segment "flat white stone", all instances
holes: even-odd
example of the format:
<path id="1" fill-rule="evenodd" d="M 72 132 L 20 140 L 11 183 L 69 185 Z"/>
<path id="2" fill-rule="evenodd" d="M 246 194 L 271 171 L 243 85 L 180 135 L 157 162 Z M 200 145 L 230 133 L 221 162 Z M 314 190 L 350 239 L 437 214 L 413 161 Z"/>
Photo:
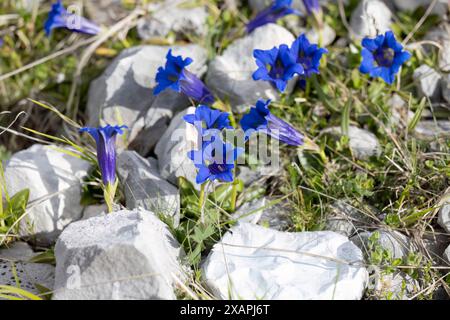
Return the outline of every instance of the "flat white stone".
<path id="1" fill-rule="evenodd" d="M 450 246 L 445 250 L 444 255 L 444 257 L 448 262 L 450 265 Z"/>
<path id="2" fill-rule="evenodd" d="M 253 200 L 242 205 L 231 217 L 240 223 L 244 222 L 256 224 L 282 231 L 287 229 L 292 223 L 291 219 L 292 209 L 287 201 L 283 201 L 275 204 L 270 204 L 277 200 L 273 198 L 263 197 L 262 198 Z"/>
<path id="3" fill-rule="evenodd" d="M 171 31 L 181 35 L 192 34 L 199 36 L 203 36 L 207 33 L 206 20 L 208 15 L 205 6 L 193 6 L 191 5 L 187 6 L 185 0 L 167 0 L 167 1 L 156 3 L 150 3 L 149 6 L 150 15 L 146 18 L 139 21 L 137 27 L 138 33 L 141 39 L 146 40 L 157 37 L 166 37 L 169 33 Z"/>
<path id="4" fill-rule="evenodd" d="M 448 102 L 446 103 L 450 103 L 450 74 L 447 74 L 443 79 L 441 82 L 442 94 L 443 98 Z"/>
<path id="5" fill-rule="evenodd" d="M 348 132 L 349 140 L 349 146 L 353 154 L 356 158 L 361 160 L 366 159 L 372 156 L 379 156 L 381 153 L 381 147 L 377 138 L 374 134 L 364 129 L 359 128 L 354 126 L 349 126 Z M 341 127 L 330 127 L 332 128 L 325 129 L 324 132 L 328 132 L 335 136 L 342 136 L 342 131 Z"/>
<path id="6" fill-rule="evenodd" d="M 206 284 L 217 298 L 224 299 L 288 299 L 292 300 L 325 299 L 345 300 L 350 299 L 361 299 L 368 279 L 367 270 L 361 265 L 363 260 L 362 252 L 345 237 L 333 232 L 310 232 L 290 233 L 277 231 L 247 223 L 240 223 L 228 231 L 219 243 L 214 246 L 202 267 L 204 277 Z"/>
<path id="7" fill-rule="evenodd" d="M 438 214 L 438 222 L 441 227 L 445 229 L 447 233 L 450 233 L 450 190 L 447 190 L 447 191 L 442 197 L 439 202 L 438 206 L 440 207 Z"/>
<path id="8" fill-rule="evenodd" d="M 378 230 L 374 232 L 379 232 L 379 239 L 377 243 L 384 249 L 390 253 L 393 259 L 401 259 L 407 256 L 409 252 L 417 250 L 411 242 L 410 239 L 401 233 L 396 231 L 386 230 Z M 351 241 L 355 243 L 364 253 L 368 254 L 368 249 L 369 239 L 373 234 L 373 232 L 363 232 L 356 235 L 351 238 Z"/>
<path id="9" fill-rule="evenodd" d="M 389 274 L 380 274 L 378 279 L 376 279 L 376 286 L 374 292 L 377 299 L 384 300 L 407 300 L 411 297 L 416 293 L 420 291 L 420 286 L 419 282 L 408 275 L 402 272 L 396 272 Z"/>
<path id="10" fill-rule="evenodd" d="M 41 289 L 47 293 L 52 291 L 54 284 L 54 273 L 55 267 L 49 264 L 33 263 L 28 261 L 36 255 L 28 244 L 24 242 L 15 242 L 8 248 L 0 249 L 0 285 L 6 285 L 15 287 L 19 287 L 34 294 L 41 294 Z"/>
<path id="11" fill-rule="evenodd" d="M 173 184 L 178 186 L 178 178 L 183 177 L 190 181 L 195 186 L 199 188 L 196 184 L 196 180 L 197 170 L 194 165 L 193 161 L 189 159 L 187 155 L 189 151 L 193 150 L 198 148 L 198 133 L 194 126 L 185 122 L 182 118 L 187 114 L 191 114 L 195 113 L 195 107 L 190 107 L 175 116 L 169 127 L 159 139 L 159 141 L 155 148 L 155 153 L 158 158 L 159 168 L 161 176 Z"/>
<path id="12" fill-rule="evenodd" d="M 184 270 L 179 261 L 184 255 L 183 251 L 164 223 L 157 218 L 154 213 L 143 210 L 125 210 L 73 223 L 61 234 L 55 247 L 56 267 L 55 289 L 53 299 L 58 300 L 137 299 L 175 299 L 174 286 L 174 276 L 181 280 L 185 281 Z"/>
<path id="13" fill-rule="evenodd" d="M 429 5 L 434 1 L 430 0 L 393 0 L 395 6 L 401 10 L 403 10 L 414 11 L 417 7 L 422 6 L 426 9 L 427 9 Z M 448 0 L 438 0 L 435 6 L 433 7 L 432 12 L 434 14 L 445 15 L 448 10 Z"/>
<path id="14" fill-rule="evenodd" d="M 179 225 L 180 217 L 180 199 L 179 190 L 160 176 L 158 168 L 151 164 L 151 161 L 142 157 L 137 153 L 133 151 L 124 151 L 118 155 L 117 166 L 120 179 L 123 186 L 127 208 L 130 209 L 141 207 L 157 214 L 169 220 L 172 225 L 176 227 Z"/>
<path id="15" fill-rule="evenodd" d="M 422 65 L 416 69 L 413 74 L 413 77 L 416 83 L 418 93 L 422 96 L 428 97 L 434 99 L 438 99 L 440 94 L 440 87 L 441 75 L 435 70 L 427 65 Z"/>
<path id="16" fill-rule="evenodd" d="M 390 10 L 383 1 L 377 0 L 361 0 L 357 7 L 352 13 L 350 22 L 353 33 L 356 38 L 372 37 L 373 39 L 378 34 L 382 34 L 391 29 L 392 18 L 392 14 Z"/>
<path id="17" fill-rule="evenodd" d="M 80 203 L 81 197 L 81 180 L 86 175 L 90 165 L 87 161 L 77 158 L 57 150 L 58 146 L 47 146 L 36 144 L 31 147 L 14 154 L 6 166 L 5 171 L 6 184 L 9 195 L 11 196 L 24 189 L 30 189 L 28 208 L 25 215 L 20 223 L 20 235 L 33 238 L 41 244 L 51 244 L 68 224 L 81 218 L 83 208 Z"/>
<path id="18" fill-rule="evenodd" d="M 328 24 L 324 24 L 321 37 L 322 37 L 322 42 L 320 46 L 325 47 L 329 45 L 334 41 L 336 37 L 336 33 L 334 29 L 329 26 Z M 313 44 L 317 44 L 319 43 L 320 35 L 319 31 L 317 29 L 311 28 L 313 29 L 300 29 L 301 33 L 305 33 L 306 37 L 308 38 L 309 42 Z"/>
<path id="19" fill-rule="evenodd" d="M 93 217 L 102 216 L 106 215 L 108 211 L 107 205 L 105 204 L 97 204 L 95 205 L 90 205 L 84 208 L 82 220 L 85 220 Z"/>

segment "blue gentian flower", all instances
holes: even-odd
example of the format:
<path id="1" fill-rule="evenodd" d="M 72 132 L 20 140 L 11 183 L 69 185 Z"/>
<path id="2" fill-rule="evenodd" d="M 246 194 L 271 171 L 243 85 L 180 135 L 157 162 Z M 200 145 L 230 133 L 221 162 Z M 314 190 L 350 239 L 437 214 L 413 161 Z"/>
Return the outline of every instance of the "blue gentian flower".
<path id="1" fill-rule="evenodd" d="M 296 74 L 300 75 L 304 74 L 304 70 L 301 64 L 297 63 L 296 58 L 287 45 L 283 44 L 278 48 L 275 47 L 269 50 L 262 50 L 256 49 L 253 54 L 255 58 L 258 69 L 253 74 L 253 80 L 262 80 L 271 82 L 280 92 L 284 91 L 289 80 Z"/>
<path id="2" fill-rule="evenodd" d="M 97 35 L 100 31 L 100 27 L 95 24 L 87 19 L 83 17 L 73 14 L 69 13 L 64 7 L 61 0 L 59 0 L 53 4 L 51 10 L 48 15 L 48 19 L 46 20 L 44 28 L 47 36 L 49 36 L 52 30 L 58 28 L 65 28 L 75 32 L 83 33 L 93 35 Z"/>
<path id="3" fill-rule="evenodd" d="M 319 70 L 320 62 L 322 55 L 328 53 L 328 50 L 324 48 L 319 48 L 317 44 L 310 44 L 310 43 L 305 34 L 302 34 L 294 41 L 291 47 L 291 52 L 296 58 L 297 63 L 301 64 L 304 70 L 304 76 L 308 78 L 313 74 L 319 74 Z"/>
<path id="4" fill-rule="evenodd" d="M 292 3 L 292 0 L 274 0 L 271 6 L 270 6 L 258 13 L 256 17 L 249 22 L 246 27 L 248 33 L 250 33 L 257 28 L 269 23 L 274 23 L 279 19 L 285 16 L 292 14 L 300 14 L 299 12 L 291 7 Z"/>
<path id="5" fill-rule="evenodd" d="M 309 14 L 309 15 L 317 13 L 321 11 L 319 0 L 303 0 L 303 3 L 305 7 L 307 14 Z"/>
<path id="6" fill-rule="evenodd" d="M 103 184 L 106 186 L 115 184 L 116 180 L 116 156 L 115 143 L 117 134 L 122 134 L 124 129 L 128 128 L 125 126 L 114 126 L 106 125 L 108 126 L 95 128 L 85 127 L 80 129 L 80 132 L 87 132 L 95 139 L 97 148 L 97 157 L 102 177 Z"/>
<path id="7" fill-rule="evenodd" d="M 322 55 L 328 53 L 328 50 L 324 48 L 320 48 L 317 44 L 310 44 L 310 43 L 305 34 L 302 34 L 294 41 L 291 47 L 292 54 L 297 58 L 297 62 L 301 64 L 304 70 L 304 74 L 300 76 L 300 87 L 305 89 L 306 85 L 306 81 L 305 79 L 310 77 L 314 74 L 319 74 L 320 61 L 322 57 Z"/>
<path id="8" fill-rule="evenodd" d="M 199 169 L 196 179 L 196 184 L 204 184 L 207 180 L 212 181 L 217 180 L 221 182 L 232 182 L 234 179 L 233 174 L 233 170 L 235 166 L 235 161 L 244 150 L 241 148 L 235 148 L 231 143 L 225 143 L 219 139 L 215 139 L 212 143 L 204 144 L 200 150 L 194 150 L 188 153 L 188 157 L 193 161 L 195 166 Z"/>
<path id="9" fill-rule="evenodd" d="M 202 136 L 225 129 L 232 129 L 232 126 L 230 125 L 229 114 L 226 112 L 220 112 L 222 111 L 212 109 L 207 106 L 203 105 L 199 105 L 196 109 L 195 114 L 186 114 L 183 118 L 186 122 L 191 124 L 195 126 L 201 136 Z"/>
<path id="10" fill-rule="evenodd" d="M 156 95 L 168 88 L 178 92 L 182 92 L 189 97 L 200 103 L 207 104 L 213 104 L 215 100 L 212 94 L 202 81 L 196 76 L 187 70 L 186 67 L 194 61 L 190 58 L 183 59 L 181 56 L 172 56 L 172 50 L 170 49 L 167 54 L 165 67 L 160 67 L 156 75 L 156 79 L 157 85 L 154 89 L 154 94 Z"/>
<path id="11" fill-rule="evenodd" d="M 402 64 L 409 60 L 412 55 L 408 52 L 403 50 L 403 46 L 398 42 L 396 40 L 392 31 L 388 31 L 383 35 L 378 35 L 376 38 L 372 39 L 366 37 L 362 41 L 362 62 L 360 66 L 360 71 L 365 74 L 370 74 L 371 77 L 381 77 L 386 83 L 391 84 L 395 81 L 395 76 L 398 72 Z"/>
<path id="12" fill-rule="evenodd" d="M 262 132 L 270 136 L 287 144 L 295 146 L 299 146 L 304 144 L 304 136 L 289 124 L 275 116 L 269 111 L 270 100 L 265 101 L 261 99 L 257 101 L 256 106 L 250 109 L 250 112 L 243 117 L 240 122 L 242 128 L 245 132 L 247 138 L 256 131 Z"/>

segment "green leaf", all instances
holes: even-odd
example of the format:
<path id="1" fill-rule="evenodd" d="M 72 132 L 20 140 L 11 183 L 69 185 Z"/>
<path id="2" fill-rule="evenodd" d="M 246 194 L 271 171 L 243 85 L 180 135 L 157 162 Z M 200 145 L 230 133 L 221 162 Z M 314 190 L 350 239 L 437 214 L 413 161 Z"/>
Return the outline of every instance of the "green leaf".
<path id="1" fill-rule="evenodd" d="M 411 120 L 408 125 L 408 131 L 410 132 L 414 130 L 418 123 L 421 118 L 425 105 L 426 101 L 426 97 L 422 98 L 416 111 L 413 118 Z M 410 106 L 411 104 L 411 98 L 410 100 Z"/>
<path id="2" fill-rule="evenodd" d="M 179 177 L 178 182 L 180 193 L 181 208 L 183 209 L 183 214 L 187 216 L 194 217 L 200 217 L 200 212 L 198 203 L 199 199 L 199 193 L 194 187 L 191 182 L 183 177 Z"/>
<path id="3" fill-rule="evenodd" d="M 360 71 L 357 69 L 353 69 L 351 74 L 351 78 L 353 83 L 353 86 L 355 89 L 359 89 L 361 86 L 361 82 Z"/>
<path id="4" fill-rule="evenodd" d="M 21 191 L 20 191 L 13 196 L 10 200 L 8 204 L 8 211 L 16 217 L 18 217 L 22 215 L 26 210 L 29 198 L 29 189 L 25 189 Z"/>
<path id="5" fill-rule="evenodd" d="M 196 226 L 194 230 L 194 234 L 192 237 L 192 239 L 198 243 L 202 243 L 210 237 L 215 233 L 215 229 L 212 225 L 209 225 L 205 226 Z"/>
<path id="6" fill-rule="evenodd" d="M 311 77 L 315 89 L 317 92 L 317 94 L 322 103 L 331 111 L 337 112 L 338 110 L 336 106 L 332 103 L 333 99 L 326 94 L 323 90 L 319 83 L 317 78 L 315 74 Z"/>
<path id="7" fill-rule="evenodd" d="M 215 192 L 212 192 L 209 196 L 211 200 L 220 205 L 223 209 L 228 209 L 231 203 L 231 198 L 233 190 L 233 185 L 237 185 L 237 191 L 241 193 L 244 188 L 244 184 L 241 179 L 236 179 L 234 182 L 230 183 L 224 184 L 215 189 Z"/>
<path id="8" fill-rule="evenodd" d="M 51 264 L 55 265 L 56 263 L 54 252 L 54 250 L 52 249 L 48 249 L 48 250 L 37 255 L 30 259 L 29 261 L 35 263 L 40 263 Z"/>
<path id="9" fill-rule="evenodd" d="M 350 112 L 352 101 L 351 97 L 350 96 L 347 102 L 348 103 L 346 103 L 342 112 L 341 129 L 343 135 L 348 136 L 349 127 L 350 119 Z"/>

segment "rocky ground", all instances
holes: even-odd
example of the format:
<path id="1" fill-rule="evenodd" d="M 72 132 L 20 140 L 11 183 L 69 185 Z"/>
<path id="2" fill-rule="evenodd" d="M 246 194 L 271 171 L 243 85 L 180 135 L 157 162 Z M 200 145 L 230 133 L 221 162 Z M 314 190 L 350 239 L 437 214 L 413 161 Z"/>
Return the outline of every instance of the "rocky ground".
<path id="1" fill-rule="evenodd" d="M 325 24 L 321 42 L 329 50 L 319 76 L 308 82 L 305 90 L 292 86 L 289 93 L 280 95 L 269 83 L 251 79 L 256 67 L 252 51 L 291 43 L 303 32 L 313 43 L 320 37 L 304 16 L 291 15 L 246 34 L 244 24 L 271 1 L 132 1 L 86 1 L 83 13 L 104 28 L 97 38 L 61 30 L 46 38 L 42 27 L 51 5 L 50 1 L 1 1 L 0 9 L 0 100 L 1 114 L 0 156 L 3 164 L 1 182 L 3 202 L 0 212 L 0 298 L 90 299 L 449 299 L 450 293 L 450 30 L 447 1 L 381 1 L 375 0 L 321 1 Z M 157 96 L 153 94 L 157 69 L 164 64 L 169 47 L 175 55 L 190 56 L 194 62 L 187 68 L 204 81 L 226 109 L 238 119 L 261 97 L 274 100 L 271 111 L 307 135 L 320 149 L 315 151 L 281 147 L 281 167 L 276 169 L 259 166 L 240 166 L 237 172 L 239 191 L 236 211 L 231 207 L 232 187 L 218 184 L 205 203 L 206 223 L 200 223 L 199 196 L 195 167 L 187 156 L 195 138 L 182 116 L 195 111 L 191 101 L 181 93 L 166 91 Z M 394 86 L 359 73 L 361 40 L 375 28 L 379 31 L 393 30 L 413 56 L 402 68 Z M 102 123 L 128 125 L 127 135 L 118 137 L 117 171 L 119 183 L 115 212 L 107 214 L 93 142 L 77 132 L 82 125 L 96 126 Z M 293 6 L 304 13 L 302 1 L 294 0 Z M 377 12 L 368 20 L 363 12 Z"/>

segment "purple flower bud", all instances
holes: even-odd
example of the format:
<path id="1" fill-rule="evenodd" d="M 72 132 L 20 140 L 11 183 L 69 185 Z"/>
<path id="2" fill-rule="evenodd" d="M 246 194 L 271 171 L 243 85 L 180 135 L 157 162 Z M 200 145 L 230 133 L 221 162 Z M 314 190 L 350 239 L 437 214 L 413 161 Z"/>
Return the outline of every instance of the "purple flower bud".
<path id="1" fill-rule="evenodd" d="M 306 10 L 309 15 L 320 12 L 321 10 L 319 2 L 319 0 L 303 0 L 304 5 Z"/>
<path id="2" fill-rule="evenodd" d="M 100 32 L 100 27 L 92 22 L 85 18 L 68 12 L 64 7 L 61 0 L 59 0 L 53 4 L 51 10 L 48 15 L 48 19 L 46 20 L 44 28 L 47 36 L 49 36 L 52 30 L 58 28 L 65 28 L 72 31 L 86 34 L 95 35 Z"/>
<path id="3" fill-rule="evenodd" d="M 292 14 L 300 14 L 299 12 L 291 7 L 292 3 L 292 0 L 275 0 L 270 6 L 258 13 L 256 17 L 247 24 L 246 28 L 248 33 L 250 33 L 257 28 L 269 23 L 275 23 L 279 19 L 285 16 Z"/>
<path id="4" fill-rule="evenodd" d="M 251 108 L 249 113 L 242 118 L 240 123 L 242 128 L 246 133 L 247 138 L 256 131 L 264 133 L 287 144 L 295 146 L 299 146 L 304 144 L 304 136 L 289 124 L 275 116 L 269 111 L 268 107 L 271 101 L 258 100 L 255 107 Z"/>
<path id="5" fill-rule="evenodd" d="M 168 88 L 178 92 L 182 92 L 189 97 L 202 104 L 213 104 L 215 100 L 212 94 L 202 81 L 192 73 L 185 68 L 194 61 L 190 58 L 183 59 L 181 56 L 172 56 L 172 50 L 170 49 L 167 54 L 165 67 L 160 67 L 156 75 L 156 79 L 157 85 L 154 89 L 154 94 L 156 95 Z"/>
<path id="6" fill-rule="evenodd" d="M 116 152 L 115 148 L 116 136 L 123 133 L 123 129 L 127 129 L 127 126 L 112 126 L 108 125 L 104 127 L 95 128 L 85 127 L 79 130 L 82 132 L 87 132 L 95 139 L 97 148 L 97 158 L 102 177 L 102 181 L 105 186 L 114 184 L 116 180 Z"/>

